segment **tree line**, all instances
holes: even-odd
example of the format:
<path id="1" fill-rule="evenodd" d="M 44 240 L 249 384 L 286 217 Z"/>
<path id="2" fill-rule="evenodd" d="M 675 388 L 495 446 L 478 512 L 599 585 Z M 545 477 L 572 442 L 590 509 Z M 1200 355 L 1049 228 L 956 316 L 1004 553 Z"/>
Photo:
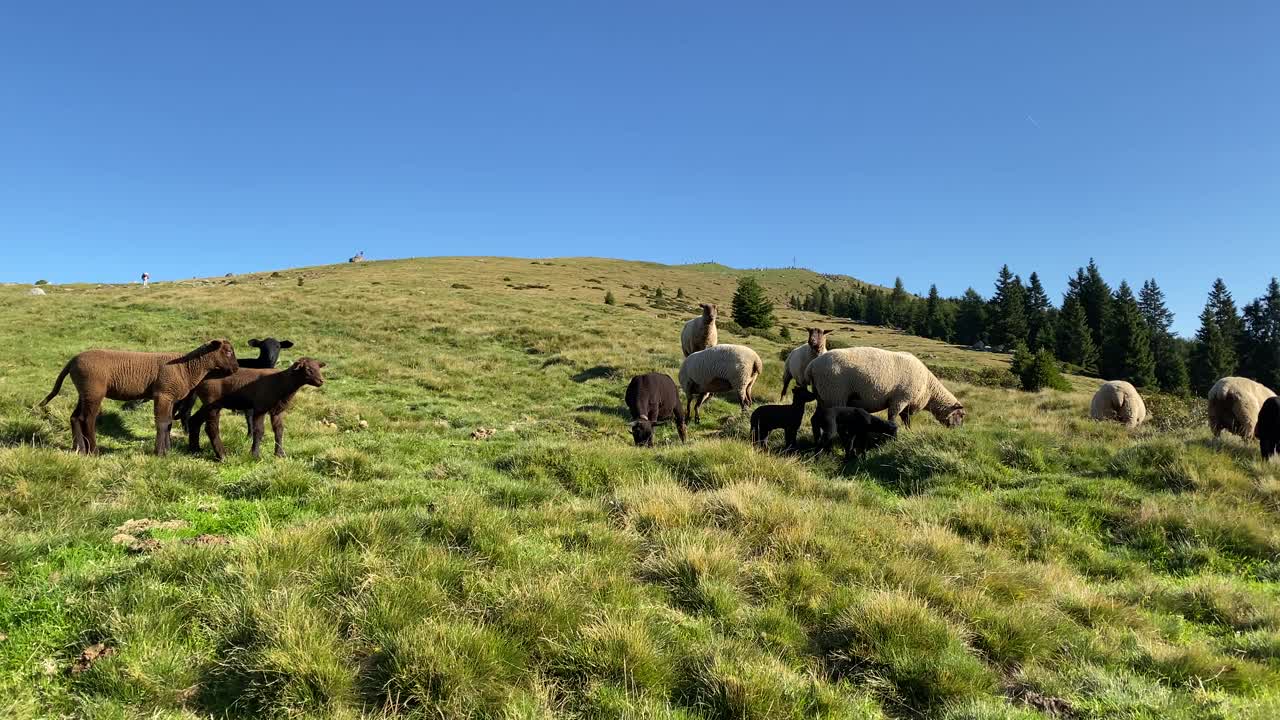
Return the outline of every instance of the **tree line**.
<path id="1" fill-rule="evenodd" d="M 1025 282 L 1005 264 L 997 275 L 992 295 L 987 299 L 970 286 L 961 297 L 942 297 L 934 284 L 924 299 L 908 292 L 899 277 L 891 291 L 879 288 L 832 289 L 824 282 L 806 295 L 790 297 L 790 307 L 874 325 L 892 327 L 915 335 L 971 346 L 987 346 L 1028 356 L 1052 357 L 1080 372 L 1130 382 L 1139 387 L 1174 393 L 1204 393 L 1223 375 L 1248 376 L 1270 387 L 1280 387 L 1280 285 L 1274 277 L 1262 295 L 1239 309 L 1222 279 L 1215 280 L 1200 318 L 1200 327 L 1193 339 L 1180 338 L 1171 331 L 1174 315 L 1167 307 L 1165 294 L 1154 279 L 1145 281 L 1136 293 L 1125 280 L 1113 289 L 1105 280 L 1093 259 L 1070 278 L 1061 303 L 1055 306 L 1047 294 L 1037 273 L 1032 272 Z"/>

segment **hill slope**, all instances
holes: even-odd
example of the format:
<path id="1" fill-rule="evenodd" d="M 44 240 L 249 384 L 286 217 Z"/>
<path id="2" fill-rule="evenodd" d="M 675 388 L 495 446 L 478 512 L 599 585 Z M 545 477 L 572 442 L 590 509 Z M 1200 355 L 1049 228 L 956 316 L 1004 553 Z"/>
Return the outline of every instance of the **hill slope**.
<path id="1" fill-rule="evenodd" d="M 739 272 L 713 265 L 676 267 L 595 259 L 440 258 L 312 268 L 152 286 L 59 286 L 36 298 L 15 287 L 0 288 L 0 646 L 0 713 L 7 717 L 608 717 L 697 718 L 862 717 L 1275 717 L 1279 711 L 1280 619 L 1276 473 L 1242 442 L 1213 443 L 1204 429 L 1159 406 L 1160 423 L 1134 433 L 1087 421 L 1088 381 L 1076 379 L 1076 392 L 1031 394 L 948 381 L 971 411 L 966 427 L 947 432 L 926 416 L 904 438 L 846 469 L 831 457 L 752 452 L 735 406 L 714 400 L 687 445 L 669 442 L 649 451 L 631 448 L 620 397 L 631 373 L 679 368 L 679 327 L 700 300 L 728 303 Z M 44 412 L 33 410 L 70 354 L 94 346 L 184 350 L 210 337 L 229 337 L 244 356 L 248 337 L 293 339 L 288 361 L 305 354 L 328 361 L 326 386 L 303 391 L 288 419 L 287 458 L 251 462 L 240 423 L 223 422 L 230 458 L 219 466 L 203 455 L 148 458 L 151 410 L 110 404 L 100 424 L 101 458 L 68 454 L 71 386 Z M 1004 358 L 839 322 L 844 342 L 910 349 L 939 370 L 999 368 Z M 767 362 L 757 397 L 776 398 L 785 343 L 721 331 L 721 341 L 750 343 Z M 816 274 L 790 269 L 756 275 L 778 301 L 820 282 Z M 781 316 L 794 328 L 825 321 L 784 309 Z"/>

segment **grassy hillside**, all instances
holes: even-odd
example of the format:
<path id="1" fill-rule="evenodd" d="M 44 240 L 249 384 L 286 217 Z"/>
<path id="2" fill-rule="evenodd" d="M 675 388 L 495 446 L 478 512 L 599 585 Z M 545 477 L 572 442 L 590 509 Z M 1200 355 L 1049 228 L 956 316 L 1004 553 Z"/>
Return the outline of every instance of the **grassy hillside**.
<path id="1" fill-rule="evenodd" d="M 1201 425 L 1171 404 L 1152 401 L 1159 421 L 1136 432 L 1087 420 L 1090 381 L 1075 377 L 1076 392 L 1034 394 L 947 381 L 971 412 L 964 428 L 947 432 L 925 415 L 903 438 L 845 469 L 832 457 L 752 452 L 735 405 L 715 399 L 684 447 L 664 427 L 657 450 L 632 449 L 620 396 L 631 373 L 678 369 L 680 324 L 707 298 L 727 307 L 739 272 L 714 265 L 676 267 L 593 259 L 537 261 L 487 258 L 378 262 L 139 286 L 52 286 L 44 298 L 0 288 L 0 717 L 639 718 L 1268 718 L 1280 716 L 1280 502 L 1278 473 L 1238 440 L 1215 443 Z M 211 337 L 229 337 L 244 356 L 250 336 L 293 339 L 286 361 L 306 354 L 328 362 L 326 386 L 304 389 L 288 420 L 287 459 L 250 460 L 242 423 L 225 420 L 226 464 L 179 451 L 164 459 L 149 458 L 151 409 L 109 403 L 99 424 L 101 457 L 71 455 L 67 419 L 76 399 L 69 385 L 47 411 L 33 410 L 70 354 L 92 346 L 183 350 Z M 839 323 L 843 342 L 913 350 L 947 377 L 974 377 L 1006 359 L 871 328 Z M 777 398 L 784 342 L 721 331 L 721 341 L 750 343 L 767 362 L 757 397 Z M 761 283 L 779 301 L 821 281 L 813 272 L 757 271 Z M 780 317 L 794 329 L 815 323 L 813 316 L 784 310 Z"/>

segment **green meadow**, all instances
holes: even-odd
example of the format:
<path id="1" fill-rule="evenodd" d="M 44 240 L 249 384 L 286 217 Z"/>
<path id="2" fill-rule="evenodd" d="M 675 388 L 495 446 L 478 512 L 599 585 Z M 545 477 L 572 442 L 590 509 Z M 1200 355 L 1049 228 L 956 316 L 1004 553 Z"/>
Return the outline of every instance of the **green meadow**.
<path id="1" fill-rule="evenodd" d="M 1007 358 L 784 308 L 786 299 L 825 281 L 837 288 L 859 281 L 798 270 L 751 271 L 592 259 L 441 258 L 339 265 L 157 284 L 48 286 L 43 298 L 11 284 L 0 289 L 0 718 L 951 718 L 1280 718 L 1280 466 L 1262 463 L 1253 444 L 1210 438 L 1199 402 L 1150 397 L 1153 420 L 1135 431 L 1087 419 L 1094 380 L 1071 376 L 1072 392 L 1021 393 L 1008 383 Z M 679 370 L 681 325 L 707 300 L 721 305 L 720 341 L 749 344 L 766 360 L 756 402 L 778 401 L 784 352 L 803 341 L 804 326 L 838 327 L 832 343 L 911 350 L 932 367 L 970 410 L 965 426 L 949 432 L 925 414 L 898 440 L 845 467 L 838 456 L 782 452 L 779 432 L 768 453 L 751 450 L 736 403 L 713 399 L 683 446 L 670 425 L 659 429 L 656 449 L 632 448 L 622 394 L 633 373 Z M 282 363 L 307 355 L 327 362 L 325 386 L 302 389 L 287 420 L 286 457 L 252 461 L 242 420 L 223 416 L 227 462 L 187 453 L 181 436 L 167 458 L 153 458 L 151 406 L 103 405 L 97 458 L 72 455 L 68 418 L 76 399 L 70 382 L 47 408 L 36 408 L 69 356 L 91 347 L 185 351 L 210 338 L 228 338 L 243 358 L 252 336 L 294 340 Z M 765 286 L 791 336 L 743 334 L 725 320 L 737 278 L 749 271 Z"/>

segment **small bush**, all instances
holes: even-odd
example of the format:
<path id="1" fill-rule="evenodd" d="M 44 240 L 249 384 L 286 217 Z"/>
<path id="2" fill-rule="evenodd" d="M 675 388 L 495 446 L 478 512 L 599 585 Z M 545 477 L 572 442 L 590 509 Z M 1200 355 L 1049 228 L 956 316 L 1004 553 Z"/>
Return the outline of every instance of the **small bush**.
<path id="1" fill-rule="evenodd" d="M 471 286 L 461 283 L 453 283 L 451 286 L 452 289 L 472 289 Z"/>
<path id="2" fill-rule="evenodd" d="M 968 367 L 940 366 L 928 366 L 931 372 L 941 380 L 952 380 L 979 386 L 1012 389 L 1020 387 L 1020 379 L 1006 368 L 989 367 L 977 369 Z"/>
<path id="3" fill-rule="evenodd" d="M 611 290 L 606 292 L 604 299 L 604 303 L 607 305 L 616 305 L 616 298 Z"/>
<path id="4" fill-rule="evenodd" d="M 677 299 L 683 299 L 685 296 L 685 294 L 682 287 L 677 289 L 677 293 L 676 295 Z"/>
<path id="5" fill-rule="evenodd" d="M 657 288 L 654 293 L 654 300 L 660 300 L 664 299 L 664 292 L 662 288 Z"/>
<path id="6" fill-rule="evenodd" d="M 49 283 L 46 279 L 40 279 L 35 282 L 37 286 L 50 284 Z"/>
<path id="7" fill-rule="evenodd" d="M 790 340 L 792 336 L 789 328 L 784 326 L 779 332 L 779 337 L 784 340 Z"/>
<path id="8" fill-rule="evenodd" d="M 1025 363 L 1017 373 L 1020 379 L 1022 389 L 1031 392 L 1037 392 L 1046 388 L 1061 391 L 1069 391 L 1072 387 L 1061 374 L 1055 357 L 1046 349 L 1042 349 Z"/>

